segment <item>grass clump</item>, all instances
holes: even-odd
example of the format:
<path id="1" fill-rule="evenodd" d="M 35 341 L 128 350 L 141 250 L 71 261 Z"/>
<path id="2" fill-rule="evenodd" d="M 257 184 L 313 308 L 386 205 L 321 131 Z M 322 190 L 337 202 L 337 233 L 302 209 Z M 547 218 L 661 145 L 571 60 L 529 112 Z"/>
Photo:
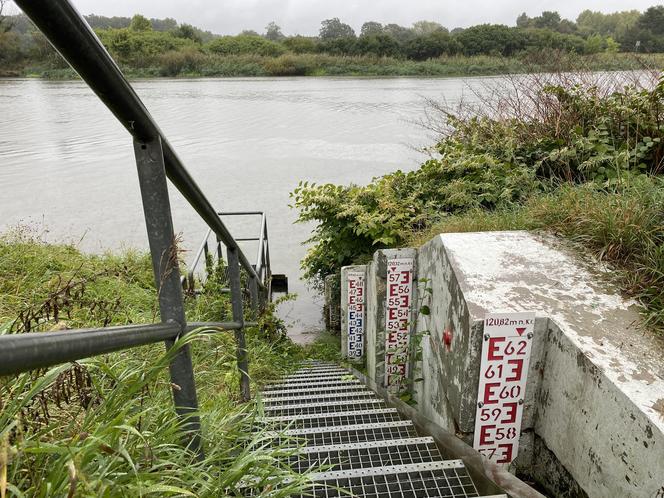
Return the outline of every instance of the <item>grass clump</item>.
<path id="1" fill-rule="evenodd" d="M 272 445 L 272 437 L 255 428 L 262 409 L 254 403 L 239 405 L 239 376 L 236 365 L 236 345 L 231 331 L 208 334 L 198 330 L 178 340 L 174 347 L 166 351 L 160 343 L 0 379 L 0 490 L 12 497 L 88 496 L 93 497 L 178 496 L 243 496 L 248 485 L 262 496 L 287 496 L 307 488 L 307 476 L 295 474 L 278 458 L 294 450 Z M 46 333 L 61 329 L 151 322 L 159 318 L 149 255 L 133 252 L 121 254 L 87 255 L 70 245 L 45 243 L 24 227 L 0 237 L 0 318 L 2 334 L 32 332 Z M 177 351 L 186 345 L 191 348 L 198 391 L 205 458 L 201 460 L 182 445 L 182 423 L 173 410 L 168 364 Z M 305 353 L 282 334 L 274 333 L 268 337 L 256 328 L 246 330 L 252 388 L 294 369 Z M 221 320 L 228 304 L 226 298 L 205 291 L 199 298 L 186 297 L 187 316 L 190 321 L 211 319 L 210 312 Z"/>

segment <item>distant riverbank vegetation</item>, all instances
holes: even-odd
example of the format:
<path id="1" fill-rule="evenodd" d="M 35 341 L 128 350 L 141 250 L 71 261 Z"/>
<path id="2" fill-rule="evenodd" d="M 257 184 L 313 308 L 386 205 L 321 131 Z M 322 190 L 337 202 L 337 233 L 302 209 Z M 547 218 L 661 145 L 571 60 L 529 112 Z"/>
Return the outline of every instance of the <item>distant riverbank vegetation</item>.
<path id="1" fill-rule="evenodd" d="M 87 20 L 126 74 L 133 77 L 262 76 L 294 76 L 299 75 L 438 76 L 497 74 L 562 70 L 623 70 L 664 66 L 664 6 L 659 5 L 642 12 L 635 10 L 607 14 L 585 10 L 573 21 L 564 19 L 556 12 L 544 12 L 537 17 L 518 16 L 515 26 L 487 24 L 449 30 L 436 21 L 419 21 L 408 27 L 370 21 L 363 24 L 359 33 L 336 17 L 322 21 L 318 36 L 286 36 L 276 23 L 269 23 L 262 34 L 248 30 L 236 35 L 216 35 L 187 24 L 179 24 L 173 19 L 148 19 L 143 16 L 119 17 L 87 16 Z M 77 76 L 23 14 L 3 16 L 0 9 L 0 76 L 35 76 L 51 78 L 72 78 Z"/>
<path id="2" fill-rule="evenodd" d="M 366 263 L 378 248 L 418 246 L 440 233 L 497 230 L 531 230 L 552 233 L 578 244 L 585 253 L 612 265 L 617 281 L 626 295 L 642 302 L 649 325 L 664 336 L 664 75 L 639 73 L 576 73 L 516 75 L 486 81 L 482 88 L 468 89 L 474 98 L 454 105 L 430 101 L 429 119 L 422 124 L 440 138 L 429 151 L 431 158 L 413 172 L 398 171 L 372 180 L 367 186 L 303 183 L 291 194 L 301 222 L 316 223 L 309 251 L 302 264 L 306 276 L 319 287 L 325 276 L 337 274 L 343 265 Z"/>

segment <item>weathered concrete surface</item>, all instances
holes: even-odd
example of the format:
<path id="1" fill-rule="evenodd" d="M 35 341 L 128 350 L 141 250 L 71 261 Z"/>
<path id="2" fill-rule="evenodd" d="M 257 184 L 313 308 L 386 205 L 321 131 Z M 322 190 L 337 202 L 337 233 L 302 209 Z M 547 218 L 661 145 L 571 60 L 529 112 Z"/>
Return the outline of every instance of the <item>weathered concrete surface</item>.
<path id="1" fill-rule="evenodd" d="M 363 272 L 365 275 L 365 283 L 366 281 L 366 275 L 367 265 L 354 265 L 352 266 L 346 266 L 341 268 L 340 316 L 341 330 L 341 353 L 343 358 L 348 358 L 348 274 L 351 272 Z M 365 311 L 365 332 L 364 343 L 366 356 L 366 308 Z M 364 355 L 362 360 L 357 363 L 364 363 Z"/>
<path id="2" fill-rule="evenodd" d="M 468 438 L 474 427 L 474 403 L 476 399 L 482 319 L 486 312 L 536 311 L 537 318 L 525 405 L 520 454 L 514 466 L 543 483 L 550 477 L 537 463 L 544 448 L 553 455 L 589 497 L 623 496 L 627 497 L 664 496 L 664 349 L 661 342 L 640 328 L 640 320 L 635 303 L 624 300 L 607 281 L 608 272 L 596 269 L 598 265 L 581 262 L 576 254 L 556 240 L 521 232 L 488 232 L 441 235 L 422 248 L 419 254 L 420 278 L 430 279 L 432 312 L 428 320 L 419 320 L 418 331 L 429 330 L 430 336 L 424 345 L 421 371 L 425 380 L 416 397 L 427 416 Z M 442 335 L 445 329 L 451 330 L 452 340 L 449 349 L 443 344 Z"/>
<path id="3" fill-rule="evenodd" d="M 385 342 L 386 336 L 385 327 L 386 294 L 387 260 L 395 258 L 413 258 L 415 262 L 412 278 L 417 279 L 417 250 L 412 248 L 404 248 L 400 249 L 392 249 L 380 250 L 375 253 L 372 261 L 367 266 L 366 297 L 366 340 L 365 349 L 367 376 L 376 381 L 378 385 L 384 387 L 385 365 Z M 413 293 L 413 301 L 416 302 L 417 296 L 415 287 Z"/>

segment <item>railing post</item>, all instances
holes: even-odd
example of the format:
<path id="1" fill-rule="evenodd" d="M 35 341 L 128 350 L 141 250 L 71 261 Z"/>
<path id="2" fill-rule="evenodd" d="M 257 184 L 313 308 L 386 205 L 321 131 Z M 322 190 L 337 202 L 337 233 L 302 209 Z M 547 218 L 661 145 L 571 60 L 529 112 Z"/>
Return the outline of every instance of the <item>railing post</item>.
<path id="1" fill-rule="evenodd" d="M 223 260 L 222 245 L 218 235 L 215 234 L 216 240 L 217 261 L 217 264 L 221 264 Z"/>
<path id="2" fill-rule="evenodd" d="M 161 142 L 158 137 L 150 141 L 143 142 L 134 140 L 134 147 L 143 206 L 159 302 L 161 322 L 177 322 L 180 326 L 181 333 L 185 333 L 186 323 L 176 243 L 173 227 Z M 170 377 L 173 385 L 172 392 L 176 411 L 182 419 L 186 435 L 186 445 L 193 451 L 202 456 L 197 397 L 190 349 L 188 345 L 180 349 L 169 365 Z M 174 340 L 166 340 L 165 344 L 168 349 L 174 345 Z"/>
<path id="3" fill-rule="evenodd" d="M 250 274 L 249 281 L 249 288 L 251 307 L 253 313 L 257 316 L 259 311 L 260 306 L 259 297 L 259 289 L 258 285 L 257 278 Z"/>
<path id="4" fill-rule="evenodd" d="M 227 256 L 228 272 L 230 283 L 232 305 L 233 321 L 244 324 L 243 307 L 243 298 L 242 294 L 238 250 L 237 248 L 227 247 Z M 243 401 L 248 401 L 250 398 L 250 390 L 248 370 L 248 355 L 244 331 L 243 327 L 235 330 L 235 335 L 237 346 L 237 365 L 240 372 L 240 393 Z"/>

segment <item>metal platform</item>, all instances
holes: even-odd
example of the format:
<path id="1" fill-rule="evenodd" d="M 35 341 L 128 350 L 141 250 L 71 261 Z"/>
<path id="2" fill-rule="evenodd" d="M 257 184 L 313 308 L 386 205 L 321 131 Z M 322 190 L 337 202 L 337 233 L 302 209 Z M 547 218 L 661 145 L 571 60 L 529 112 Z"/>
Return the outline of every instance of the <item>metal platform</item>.
<path id="1" fill-rule="evenodd" d="M 300 473 L 308 472 L 314 486 L 304 496 L 327 498 L 349 496 L 372 498 L 411 497 L 424 497 L 467 498 L 480 496 L 461 460 L 443 460 L 433 438 L 419 436 L 412 422 L 401 418 L 396 409 L 387 407 L 385 402 L 344 369 L 331 364 L 312 361 L 303 364 L 299 371 L 265 388 L 262 394 L 264 414 L 260 421 L 277 444 L 294 447 L 284 457 L 284 463 Z"/>

